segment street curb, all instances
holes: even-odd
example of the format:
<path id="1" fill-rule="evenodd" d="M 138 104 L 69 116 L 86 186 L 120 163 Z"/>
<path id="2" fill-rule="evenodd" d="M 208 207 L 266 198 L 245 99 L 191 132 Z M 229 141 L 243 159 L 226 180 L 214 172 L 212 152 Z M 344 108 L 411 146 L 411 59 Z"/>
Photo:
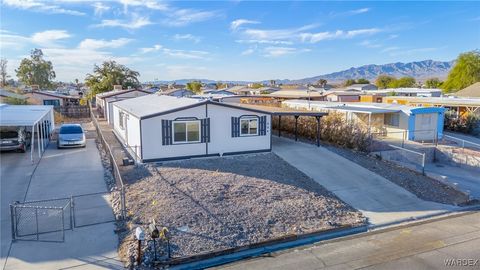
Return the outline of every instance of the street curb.
<path id="1" fill-rule="evenodd" d="M 368 232 L 368 224 L 363 226 L 327 233 L 321 234 L 292 241 L 285 242 L 262 247 L 244 250 L 229 254 L 203 260 L 169 267 L 169 269 L 179 270 L 188 269 L 202 269 L 221 265 L 241 260 L 243 259 L 257 257 L 265 254 L 297 247 L 311 244 L 326 240 L 353 235 L 361 233 Z"/>
<path id="2" fill-rule="evenodd" d="M 299 247 L 303 249 L 311 247 L 317 244 L 322 244 L 341 241 L 361 237 L 367 235 L 371 235 L 395 230 L 410 226 L 416 226 L 455 217 L 472 214 L 473 211 L 480 210 L 480 205 L 472 205 L 474 206 L 463 207 L 459 209 L 442 211 L 434 214 L 427 214 L 422 216 L 400 219 L 396 221 L 374 225 L 367 225 L 319 235 L 293 241 L 257 248 L 250 249 L 199 261 L 170 267 L 169 269 L 179 270 L 188 269 L 202 269 L 226 264 L 238 261 L 243 259 L 259 257 L 269 253 L 286 251 L 289 249 Z"/>

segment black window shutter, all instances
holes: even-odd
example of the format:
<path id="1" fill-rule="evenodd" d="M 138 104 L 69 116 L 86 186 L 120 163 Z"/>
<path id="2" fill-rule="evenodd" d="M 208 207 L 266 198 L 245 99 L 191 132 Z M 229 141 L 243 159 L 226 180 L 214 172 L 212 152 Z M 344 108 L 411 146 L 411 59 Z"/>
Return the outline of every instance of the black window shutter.
<path id="1" fill-rule="evenodd" d="M 206 119 L 201 119 L 201 143 L 210 142 L 210 118 L 204 118 Z"/>
<path id="2" fill-rule="evenodd" d="M 239 137 L 240 135 L 240 122 L 238 117 L 231 117 L 231 123 L 232 137 Z"/>
<path id="3" fill-rule="evenodd" d="M 266 135 L 266 116 L 260 116 L 259 119 L 259 135 L 263 136 Z"/>
<path id="4" fill-rule="evenodd" d="M 170 120 L 162 120 L 162 145 L 171 145 L 172 143 L 172 121 Z"/>

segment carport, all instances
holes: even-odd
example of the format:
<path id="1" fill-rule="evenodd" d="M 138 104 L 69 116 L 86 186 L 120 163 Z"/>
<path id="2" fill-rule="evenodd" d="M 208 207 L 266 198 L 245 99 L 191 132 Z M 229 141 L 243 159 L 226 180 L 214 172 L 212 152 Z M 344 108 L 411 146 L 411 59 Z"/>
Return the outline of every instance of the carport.
<path id="1" fill-rule="evenodd" d="M 31 131 L 30 158 L 33 163 L 33 156 L 35 145 L 34 140 L 37 135 L 37 142 L 38 156 L 40 158 L 44 150 L 50 139 L 50 135 L 54 129 L 54 119 L 53 106 L 39 105 L 14 105 L 0 104 L 0 127 L 25 127 L 27 131 Z"/>
<path id="2" fill-rule="evenodd" d="M 368 107 L 352 106 L 344 105 L 342 106 L 336 106 L 324 107 L 324 109 L 345 112 L 347 116 L 347 119 L 351 118 L 351 113 L 360 114 L 364 114 L 368 115 L 368 121 L 367 125 L 368 129 L 368 133 L 371 134 L 372 119 L 372 115 L 375 114 L 386 114 L 388 113 L 393 114 L 398 113 L 401 111 L 398 109 L 378 108 Z"/>

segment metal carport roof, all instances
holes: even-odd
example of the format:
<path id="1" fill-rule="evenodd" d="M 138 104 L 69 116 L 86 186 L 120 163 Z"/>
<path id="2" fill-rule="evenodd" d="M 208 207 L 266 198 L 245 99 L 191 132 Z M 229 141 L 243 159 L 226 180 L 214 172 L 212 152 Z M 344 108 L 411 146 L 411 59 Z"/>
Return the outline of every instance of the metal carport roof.
<path id="1" fill-rule="evenodd" d="M 42 120 L 45 116 L 53 110 L 53 106 L 37 105 L 14 105 L 0 104 L 0 126 L 31 126 L 35 125 L 38 121 Z"/>
<path id="2" fill-rule="evenodd" d="M 352 112 L 357 113 L 375 114 L 392 113 L 396 113 L 401 111 L 399 110 L 394 109 L 378 108 L 365 107 L 355 106 L 328 106 L 330 107 L 325 107 L 322 109 L 328 109 L 335 110 Z"/>

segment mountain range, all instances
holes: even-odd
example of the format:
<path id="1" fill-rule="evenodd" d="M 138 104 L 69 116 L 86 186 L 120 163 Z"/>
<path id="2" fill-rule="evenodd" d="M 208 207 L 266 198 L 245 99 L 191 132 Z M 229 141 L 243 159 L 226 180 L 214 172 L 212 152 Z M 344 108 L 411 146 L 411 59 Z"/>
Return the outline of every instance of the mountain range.
<path id="1" fill-rule="evenodd" d="M 275 80 L 277 84 L 298 84 L 315 83 L 320 79 L 324 79 L 331 83 L 339 83 L 349 79 L 355 79 L 364 78 L 369 80 L 373 80 L 380 75 L 383 74 L 399 77 L 410 76 L 418 80 L 422 80 L 433 77 L 444 79 L 454 64 L 454 61 L 448 61 L 446 62 L 430 60 L 423 60 L 425 61 L 420 61 L 404 63 L 400 62 L 380 65 L 371 64 L 358 67 L 352 67 L 346 70 L 336 72 L 307 78 L 290 80 L 291 79 L 277 79 Z M 168 81 L 156 81 L 152 83 L 170 83 L 174 82 L 178 84 L 184 84 L 190 81 L 197 80 L 206 83 L 215 83 L 215 80 L 203 79 L 180 79 L 182 80 Z M 245 84 L 250 83 L 249 81 L 221 81 L 236 84 Z M 271 80 L 266 80 L 261 82 L 268 84 Z"/>

